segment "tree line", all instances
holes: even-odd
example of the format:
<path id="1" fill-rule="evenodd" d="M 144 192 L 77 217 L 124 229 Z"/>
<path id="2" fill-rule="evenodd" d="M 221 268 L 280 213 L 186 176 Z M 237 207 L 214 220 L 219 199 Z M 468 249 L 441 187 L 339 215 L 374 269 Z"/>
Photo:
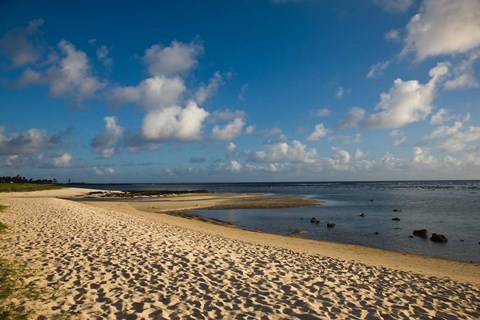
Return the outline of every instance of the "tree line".
<path id="1" fill-rule="evenodd" d="M 37 179 L 35 180 L 31 178 L 29 179 L 25 177 L 18 175 L 16 176 L 4 176 L 0 177 L 0 183 L 26 183 L 47 184 L 56 184 L 58 183 L 56 179 Z"/>

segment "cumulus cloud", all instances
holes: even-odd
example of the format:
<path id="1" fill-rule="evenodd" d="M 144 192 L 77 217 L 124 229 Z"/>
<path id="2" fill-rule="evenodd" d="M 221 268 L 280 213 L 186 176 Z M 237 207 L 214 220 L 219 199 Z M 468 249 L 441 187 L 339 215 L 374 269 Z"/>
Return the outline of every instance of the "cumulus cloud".
<path id="1" fill-rule="evenodd" d="M 480 57 L 480 50 L 471 53 L 467 59 L 463 61 L 453 68 L 452 76 L 454 76 L 445 83 L 444 89 L 448 90 L 452 90 L 462 88 L 476 88 L 480 85 L 474 75 L 475 68 L 474 65 L 475 61 Z"/>
<path id="2" fill-rule="evenodd" d="M 332 156 L 329 158 L 327 158 L 327 162 L 331 168 L 332 168 L 337 171 L 346 171 L 350 169 L 351 168 L 351 164 L 350 162 L 352 158 L 349 152 L 343 149 L 336 147 L 332 147 Z"/>
<path id="3" fill-rule="evenodd" d="M 170 76 L 180 74 L 185 74 L 197 64 L 197 58 L 204 50 L 203 45 L 197 41 L 193 41 L 189 43 L 184 43 L 177 41 L 172 41 L 169 46 L 165 47 L 160 44 L 156 44 L 147 49 L 143 58 L 150 74 L 154 76 Z"/>
<path id="4" fill-rule="evenodd" d="M 92 75 L 91 68 L 87 57 L 85 53 L 75 48 L 72 44 L 63 39 L 58 45 L 61 55 L 56 64 L 49 69 L 47 73 L 47 80 L 50 87 L 51 94 L 56 97 L 68 97 L 72 98 L 78 103 L 85 99 L 93 97 L 96 91 L 102 88 L 105 85 L 100 82 Z"/>
<path id="5" fill-rule="evenodd" d="M 278 141 L 266 143 L 265 150 L 256 152 L 250 157 L 253 161 L 269 163 L 301 163 L 312 164 L 318 161 L 316 149 L 308 149 L 306 145 L 297 140 L 293 140 L 290 145 L 284 136 Z"/>
<path id="6" fill-rule="evenodd" d="M 6 32 L 2 39 L 0 39 L 0 51 L 10 59 L 14 67 L 21 67 L 30 64 L 36 63 L 40 58 L 42 54 L 42 49 L 38 42 L 38 39 L 31 39 L 39 34 L 39 29 L 44 23 L 44 19 L 34 19 L 34 20 L 29 21 L 27 28 L 19 28 Z"/>
<path id="7" fill-rule="evenodd" d="M 71 154 L 67 153 L 63 153 L 57 157 L 54 158 L 53 161 L 54 166 L 60 168 L 70 167 L 71 166 L 71 162 L 73 158 Z"/>
<path id="8" fill-rule="evenodd" d="M 238 162 L 235 160 L 231 160 L 230 163 L 230 170 L 234 172 L 240 172 L 242 168 L 242 165 Z"/>
<path id="9" fill-rule="evenodd" d="M 342 129 L 350 127 L 355 127 L 364 119 L 365 115 L 365 110 L 361 108 L 357 107 L 352 107 L 348 112 L 345 117 L 344 117 L 336 124 L 336 128 L 338 129 Z"/>
<path id="10" fill-rule="evenodd" d="M 441 108 L 431 117 L 430 124 L 436 125 L 441 124 L 450 120 L 454 119 L 455 117 L 449 114 L 449 111 L 443 108 Z"/>
<path id="11" fill-rule="evenodd" d="M 229 142 L 227 145 L 227 147 L 226 147 L 228 152 L 230 153 L 234 153 L 235 152 L 237 147 L 233 142 Z"/>
<path id="12" fill-rule="evenodd" d="M 199 108 L 195 102 L 190 101 L 184 109 L 178 106 L 167 107 L 163 109 L 153 111 L 148 113 L 145 117 L 142 124 L 142 133 L 144 137 L 149 140 L 159 141 L 166 141 L 173 140 L 185 142 L 190 141 L 196 141 L 201 139 L 203 123 L 209 113 L 202 108 Z"/>
<path id="13" fill-rule="evenodd" d="M 397 157 L 391 153 L 390 152 L 386 152 L 378 161 L 378 165 L 380 168 L 384 168 L 390 170 L 398 170 L 406 167 L 406 161 L 402 159 Z"/>
<path id="14" fill-rule="evenodd" d="M 425 84 L 421 84 L 416 80 L 404 81 L 400 79 L 396 79 L 393 85 L 388 92 L 385 92 L 380 95 L 380 101 L 376 108 L 380 112 L 369 115 L 366 119 L 362 121 L 363 125 L 369 128 L 398 128 L 417 121 L 424 120 L 432 111 L 432 104 L 435 94 L 436 84 L 448 73 L 448 67 L 444 64 L 437 64 L 437 66 L 431 69 L 429 73 L 431 80 Z"/>
<path id="15" fill-rule="evenodd" d="M 383 71 L 387 69 L 390 64 L 390 61 L 386 61 L 384 62 L 380 62 L 371 66 L 369 72 L 368 72 L 366 77 L 369 79 L 371 79 L 382 76 L 383 75 Z"/>
<path id="16" fill-rule="evenodd" d="M 451 152 L 461 151 L 465 149 L 467 145 L 473 142 L 480 141 L 480 127 L 476 126 L 470 126 L 464 130 L 462 130 L 463 126 L 463 122 L 457 121 L 451 126 L 441 126 L 436 129 L 426 136 L 424 138 L 428 140 L 435 139 L 441 139 L 438 143 L 438 147 L 446 151 Z"/>
<path id="17" fill-rule="evenodd" d="M 429 150 L 422 149 L 421 147 L 414 147 L 413 150 L 413 157 L 412 161 L 414 165 L 425 165 L 430 167 L 436 165 L 437 163 L 436 159 L 430 154 Z"/>
<path id="18" fill-rule="evenodd" d="M 222 77 L 219 72 L 215 72 L 213 76 L 210 80 L 208 84 L 200 86 L 195 95 L 195 99 L 197 103 L 201 105 L 202 104 L 210 97 L 216 93 L 220 85 L 222 85 L 223 81 Z"/>
<path id="19" fill-rule="evenodd" d="M 109 95 L 109 99 L 116 104 L 123 104 L 132 102 L 140 105 L 149 110 L 156 110 L 178 104 L 182 95 L 186 89 L 183 79 L 177 76 L 169 78 L 162 76 L 155 76 L 141 81 L 137 86 L 117 87 L 112 89 Z"/>
<path id="20" fill-rule="evenodd" d="M 112 168 L 108 167 L 102 168 L 94 166 L 94 167 L 91 168 L 91 171 L 95 174 L 101 176 L 107 175 L 111 175 L 115 174 L 115 170 Z"/>
<path id="21" fill-rule="evenodd" d="M 407 26 L 407 35 L 405 41 L 405 46 L 402 52 L 404 54 L 411 52 L 415 53 L 418 60 L 422 60 L 428 57 L 440 55 L 463 53 L 480 46 L 480 2 L 477 0 L 425 0 L 423 3 L 419 13 L 412 17 Z"/>
<path id="22" fill-rule="evenodd" d="M 328 134 L 329 131 L 322 123 L 316 125 L 314 130 L 309 136 L 307 139 L 307 140 L 312 141 L 316 141 L 324 137 Z"/>
<path id="23" fill-rule="evenodd" d="M 115 152 L 115 147 L 118 142 L 122 139 L 124 131 L 123 127 L 119 126 L 117 122 L 117 118 L 114 116 L 108 116 L 104 118 L 105 124 L 105 132 L 97 135 L 91 140 L 91 145 L 95 152 L 102 154 L 103 158 L 108 158 L 112 156 Z"/>
<path id="24" fill-rule="evenodd" d="M 59 136 L 51 136 L 44 130 L 34 128 L 22 133 L 13 133 L 8 136 L 4 134 L 4 128 L 0 126 L 0 155 L 10 155 L 31 154 L 43 149 L 50 148 L 59 143 Z"/>
<path id="25" fill-rule="evenodd" d="M 390 136 L 395 138 L 394 141 L 394 146 L 396 147 L 401 146 L 405 146 L 406 144 L 406 138 L 404 132 L 401 131 L 397 129 L 391 131 Z"/>
<path id="26" fill-rule="evenodd" d="M 412 4 L 413 4 L 413 0 L 374 0 L 375 4 L 380 7 L 384 10 L 388 12 L 395 13 L 399 13 L 404 12 L 409 9 Z"/>
<path id="27" fill-rule="evenodd" d="M 242 118 L 236 118 L 231 122 L 222 127 L 218 125 L 215 125 L 212 129 L 212 138 L 218 140 L 231 140 L 239 136 L 242 132 L 245 123 Z"/>

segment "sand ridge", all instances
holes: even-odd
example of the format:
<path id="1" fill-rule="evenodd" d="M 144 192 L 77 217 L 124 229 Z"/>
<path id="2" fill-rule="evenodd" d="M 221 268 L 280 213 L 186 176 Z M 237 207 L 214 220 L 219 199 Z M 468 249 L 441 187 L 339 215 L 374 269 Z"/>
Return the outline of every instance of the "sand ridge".
<path id="1" fill-rule="evenodd" d="M 282 248 L 237 240 L 152 219 L 149 215 L 98 208 L 79 203 L 47 197 L 14 198 L 1 196 L 0 202 L 10 207 L 0 215 L 0 220 L 10 226 L 10 231 L 0 243 L 1 256 L 27 262 L 37 271 L 36 276 L 23 280 L 55 289 L 48 301 L 20 301 L 48 318 L 60 314 L 67 314 L 79 319 L 213 319 L 218 318 L 237 319 L 334 319 L 451 318 L 474 319 L 480 317 L 480 291 L 477 285 L 461 283 L 452 280 L 418 275 L 411 273 Z"/>

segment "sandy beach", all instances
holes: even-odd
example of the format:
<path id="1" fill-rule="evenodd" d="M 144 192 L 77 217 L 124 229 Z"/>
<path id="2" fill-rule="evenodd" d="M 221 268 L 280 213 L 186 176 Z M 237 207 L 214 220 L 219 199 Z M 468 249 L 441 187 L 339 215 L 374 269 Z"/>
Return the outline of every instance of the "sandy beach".
<path id="1" fill-rule="evenodd" d="M 0 244 L 0 257 L 26 263 L 35 272 L 22 282 L 49 289 L 43 299 L 32 300 L 18 299 L 12 302 L 35 310 L 36 314 L 49 319 L 58 315 L 66 315 L 76 319 L 374 319 L 478 319 L 480 315 L 480 265 L 418 256 L 350 245 L 345 245 L 256 232 L 158 213 L 217 205 L 223 201 L 212 195 L 184 195 L 153 202 L 124 201 L 120 202 L 92 201 L 81 203 L 57 198 L 76 196 L 93 190 L 71 189 L 9 194 L 0 194 L 0 204 L 9 206 L 0 216 L 0 221 L 9 227 Z"/>

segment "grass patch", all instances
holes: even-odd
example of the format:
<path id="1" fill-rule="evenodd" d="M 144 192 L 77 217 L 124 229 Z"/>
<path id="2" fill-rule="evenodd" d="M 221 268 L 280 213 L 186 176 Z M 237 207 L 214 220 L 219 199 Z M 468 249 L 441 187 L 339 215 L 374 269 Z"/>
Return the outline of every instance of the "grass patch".
<path id="1" fill-rule="evenodd" d="M 21 285 L 18 279 L 20 279 L 25 271 L 24 267 L 20 267 L 7 260 L 0 258 L 0 319 L 11 320 L 17 320 L 29 319 L 33 315 L 32 311 L 27 309 L 23 306 L 12 303 L 11 298 L 22 298 L 26 297 L 28 298 L 38 296 L 38 293 L 34 290 Z"/>
<path id="2" fill-rule="evenodd" d="M 0 192 L 26 192 L 31 191 L 50 190 L 54 190 L 61 189 L 64 187 L 57 185 L 46 184 L 26 183 L 0 183 Z"/>

